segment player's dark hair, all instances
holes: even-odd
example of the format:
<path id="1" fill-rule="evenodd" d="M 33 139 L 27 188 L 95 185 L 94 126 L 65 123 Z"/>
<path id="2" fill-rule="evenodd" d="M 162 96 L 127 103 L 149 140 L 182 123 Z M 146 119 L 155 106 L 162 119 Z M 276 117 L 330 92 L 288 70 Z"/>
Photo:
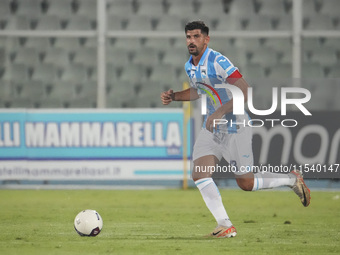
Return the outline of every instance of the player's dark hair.
<path id="1" fill-rule="evenodd" d="M 209 34 L 209 27 L 202 21 L 193 21 L 188 23 L 187 23 L 185 27 L 185 32 L 186 34 L 188 30 L 192 31 L 190 30 L 200 29 L 202 34 L 210 35 Z"/>

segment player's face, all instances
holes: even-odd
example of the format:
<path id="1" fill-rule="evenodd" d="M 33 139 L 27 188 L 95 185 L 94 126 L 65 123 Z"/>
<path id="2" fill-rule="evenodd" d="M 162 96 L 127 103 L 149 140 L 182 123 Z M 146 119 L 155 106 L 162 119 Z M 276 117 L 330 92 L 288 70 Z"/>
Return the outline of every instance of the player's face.
<path id="1" fill-rule="evenodd" d="M 193 30 L 188 30 L 186 34 L 186 41 L 189 53 L 190 54 L 194 56 L 197 56 L 201 54 L 206 48 L 209 41 L 209 36 L 202 33 L 200 29 L 197 29 Z"/>

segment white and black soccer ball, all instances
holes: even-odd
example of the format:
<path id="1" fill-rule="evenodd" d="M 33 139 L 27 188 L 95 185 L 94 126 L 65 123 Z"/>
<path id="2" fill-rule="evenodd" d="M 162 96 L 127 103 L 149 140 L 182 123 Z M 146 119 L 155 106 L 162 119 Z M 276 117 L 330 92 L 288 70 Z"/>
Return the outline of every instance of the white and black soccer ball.
<path id="1" fill-rule="evenodd" d="M 77 233 L 81 236 L 96 236 L 101 232 L 103 225 L 103 221 L 101 217 L 97 211 L 89 209 L 85 210 L 84 210 L 77 214 L 74 221 L 74 227 Z"/>

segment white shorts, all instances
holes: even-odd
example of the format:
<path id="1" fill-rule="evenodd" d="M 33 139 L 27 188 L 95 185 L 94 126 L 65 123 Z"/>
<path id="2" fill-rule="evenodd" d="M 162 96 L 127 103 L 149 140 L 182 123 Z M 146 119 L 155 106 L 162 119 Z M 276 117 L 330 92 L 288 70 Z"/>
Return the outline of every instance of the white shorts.
<path id="1" fill-rule="evenodd" d="M 247 126 L 248 127 L 241 127 L 238 131 L 238 133 L 232 134 L 223 133 L 219 134 L 214 134 L 207 130 L 203 128 L 200 132 L 194 146 L 193 151 L 193 161 L 201 157 L 209 155 L 214 155 L 220 161 L 222 157 L 233 167 L 234 173 L 240 175 L 245 174 L 251 171 L 253 164 L 252 137 L 252 128 Z"/>

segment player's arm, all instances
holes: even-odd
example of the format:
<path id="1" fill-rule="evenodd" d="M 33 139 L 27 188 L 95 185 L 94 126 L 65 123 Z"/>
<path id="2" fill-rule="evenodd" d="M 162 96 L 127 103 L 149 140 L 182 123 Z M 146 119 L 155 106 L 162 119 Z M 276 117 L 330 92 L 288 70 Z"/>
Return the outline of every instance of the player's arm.
<path id="1" fill-rule="evenodd" d="M 199 98 L 197 91 L 197 89 L 193 88 L 189 88 L 187 89 L 182 91 L 174 92 L 171 89 L 167 91 L 161 93 L 161 98 L 163 105 L 167 105 L 171 103 L 173 101 L 191 101 L 195 100 Z"/>
<path id="2" fill-rule="evenodd" d="M 237 87 L 242 91 L 244 98 L 244 102 L 247 102 L 247 91 L 249 86 L 245 79 L 242 77 L 238 77 L 240 78 L 227 78 L 227 81 L 228 83 Z M 233 111 L 233 99 L 232 99 L 218 109 L 219 113 L 222 116 L 229 113 Z"/>
<path id="3" fill-rule="evenodd" d="M 232 99 L 220 107 L 211 115 L 207 118 L 206 125 L 206 129 L 212 132 L 213 132 L 213 123 L 214 119 L 221 119 L 224 115 L 229 113 L 233 111 L 233 99 Z M 244 100 L 246 103 L 247 99 L 247 92 L 249 85 L 238 71 L 236 71 L 226 79 L 227 83 L 228 83 L 237 87 L 241 90 L 244 96 Z"/>

